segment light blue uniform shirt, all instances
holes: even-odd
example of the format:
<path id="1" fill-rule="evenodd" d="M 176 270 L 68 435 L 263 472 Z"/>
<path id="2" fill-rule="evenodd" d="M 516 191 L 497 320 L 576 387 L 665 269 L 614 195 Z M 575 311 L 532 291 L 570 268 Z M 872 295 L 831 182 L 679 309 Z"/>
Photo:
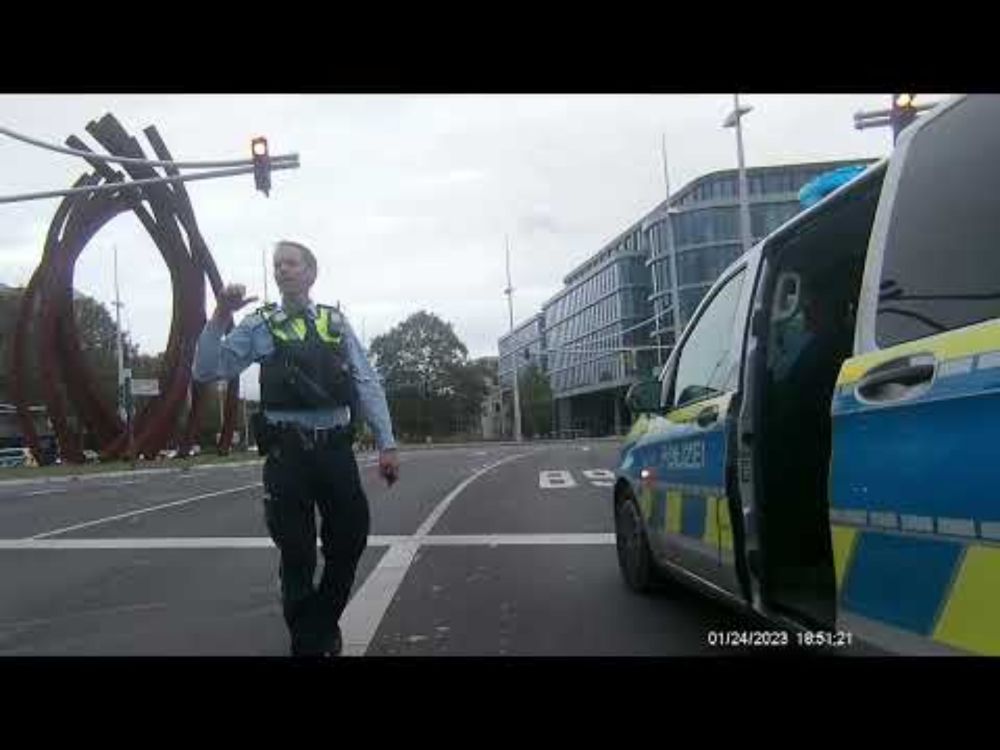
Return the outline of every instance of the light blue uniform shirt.
<path id="1" fill-rule="evenodd" d="M 273 353 L 275 348 L 272 336 L 262 315 L 256 312 L 246 316 L 226 336 L 221 325 L 210 319 L 199 337 L 192 369 L 193 378 L 199 382 L 233 379 L 254 362 L 259 362 Z M 347 320 L 343 318 L 343 326 L 346 354 L 358 396 L 359 418 L 367 422 L 371 428 L 378 448 L 382 450 L 396 447 L 385 395 L 377 376 Z M 350 422 L 350 411 L 347 406 L 314 410 L 265 410 L 265 416 L 269 422 L 295 422 L 309 429 L 344 426 Z M 316 306 L 310 302 L 306 311 L 314 321 L 317 316 Z"/>

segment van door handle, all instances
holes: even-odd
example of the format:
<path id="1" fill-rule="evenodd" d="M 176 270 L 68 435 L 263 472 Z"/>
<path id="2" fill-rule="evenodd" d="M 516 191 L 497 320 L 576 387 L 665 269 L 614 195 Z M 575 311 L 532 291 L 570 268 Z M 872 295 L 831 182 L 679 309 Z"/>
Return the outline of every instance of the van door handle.
<path id="1" fill-rule="evenodd" d="M 716 422 L 719 416 L 719 410 L 717 406 L 713 405 L 705 408 L 698 413 L 696 421 L 699 426 L 706 427 Z"/>
<path id="2" fill-rule="evenodd" d="M 914 389 L 931 381 L 935 371 L 935 365 L 933 357 L 929 355 L 916 355 L 889 361 L 871 370 L 858 382 L 857 391 L 861 397 L 871 400 L 893 400 L 911 395 Z M 896 389 L 886 394 L 887 386 L 902 386 L 902 391 Z"/>

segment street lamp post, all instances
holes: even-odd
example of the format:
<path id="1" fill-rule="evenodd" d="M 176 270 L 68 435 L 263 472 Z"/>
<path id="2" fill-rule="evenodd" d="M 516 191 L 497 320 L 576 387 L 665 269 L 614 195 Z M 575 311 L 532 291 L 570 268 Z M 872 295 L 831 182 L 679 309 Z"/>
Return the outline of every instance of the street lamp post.
<path id="1" fill-rule="evenodd" d="M 249 440 L 249 428 L 247 404 L 247 399 L 244 394 L 243 403 L 244 438 L 244 450 L 249 450 L 250 443 Z"/>
<path id="2" fill-rule="evenodd" d="M 748 196 L 741 122 L 743 116 L 753 110 L 751 106 L 740 106 L 738 94 L 733 94 L 734 108 L 727 116 L 723 123 L 724 128 L 735 127 L 736 134 L 739 181 L 740 227 L 743 252 L 749 251 L 752 243 Z"/>
<path id="3" fill-rule="evenodd" d="M 521 421 L 518 377 L 517 366 L 517 356 L 516 351 L 512 353 L 513 368 L 514 418 L 514 436 L 516 442 L 522 442 Z M 508 299 L 510 327 L 510 332 L 513 333 L 514 329 L 513 304 L 512 299 L 513 289 L 510 274 L 510 264 L 509 243 L 505 235 L 506 257 L 507 287 L 504 292 Z"/>
<path id="4" fill-rule="evenodd" d="M 669 258 L 671 282 L 671 305 L 673 312 L 673 325 L 674 335 L 672 349 L 680 338 L 682 332 L 677 261 L 674 237 L 672 216 L 677 212 L 671 205 L 671 196 L 665 139 L 664 134 L 662 142 L 663 165 L 667 206 L 666 213 L 666 225 L 667 247 Z"/>
<path id="5" fill-rule="evenodd" d="M 135 458 L 133 426 L 132 392 L 131 394 L 132 379 L 131 368 L 124 368 L 123 336 L 120 313 L 123 304 L 120 300 L 118 277 L 118 262 L 117 246 L 113 245 L 114 259 L 114 274 L 116 321 L 119 409 L 119 417 L 126 423 L 127 435 L 127 449 L 131 468 L 135 469 Z"/>

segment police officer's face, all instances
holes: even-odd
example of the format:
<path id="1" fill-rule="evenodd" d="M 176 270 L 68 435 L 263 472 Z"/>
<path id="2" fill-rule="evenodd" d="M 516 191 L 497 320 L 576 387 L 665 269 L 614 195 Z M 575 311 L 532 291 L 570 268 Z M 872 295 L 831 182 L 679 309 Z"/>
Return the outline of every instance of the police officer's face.
<path id="1" fill-rule="evenodd" d="M 304 256 L 297 247 L 288 245 L 280 245 L 276 250 L 274 256 L 274 269 L 275 281 L 283 296 L 299 297 L 307 294 L 315 279 L 315 274 L 306 262 Z"/>

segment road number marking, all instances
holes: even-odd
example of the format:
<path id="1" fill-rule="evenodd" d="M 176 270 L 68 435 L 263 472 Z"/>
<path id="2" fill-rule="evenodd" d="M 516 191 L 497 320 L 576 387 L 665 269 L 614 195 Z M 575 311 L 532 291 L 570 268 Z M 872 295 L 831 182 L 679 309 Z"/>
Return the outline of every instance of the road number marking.
<path id="1" fill-rule="evenodd" d="M 546 470 L 539 473 L 539 487 L 543 489 L 564 489 L 579 486 L 569 470 Z M 588 469 L 581 472 L 586 480 L 593 486 L 600 487 L 612 487 L 614 483 L 614 472 L 606 469 Z"/>
<path id="2" fill-rule="evenodd" d="M 584 477 L 588 479 L 592 485 L 600 487 L 612 487 L 614 483 L 614 472 L 604 469 L 583 470 Z"/>
<path id="3" fill-rule="evenodd" d="M 571 488 L 577 486 L 577 483 L 569 471 L 561 470 L 546 470 L 539 473 L 539 487 L 545 489 L 552 489 Z"/>

